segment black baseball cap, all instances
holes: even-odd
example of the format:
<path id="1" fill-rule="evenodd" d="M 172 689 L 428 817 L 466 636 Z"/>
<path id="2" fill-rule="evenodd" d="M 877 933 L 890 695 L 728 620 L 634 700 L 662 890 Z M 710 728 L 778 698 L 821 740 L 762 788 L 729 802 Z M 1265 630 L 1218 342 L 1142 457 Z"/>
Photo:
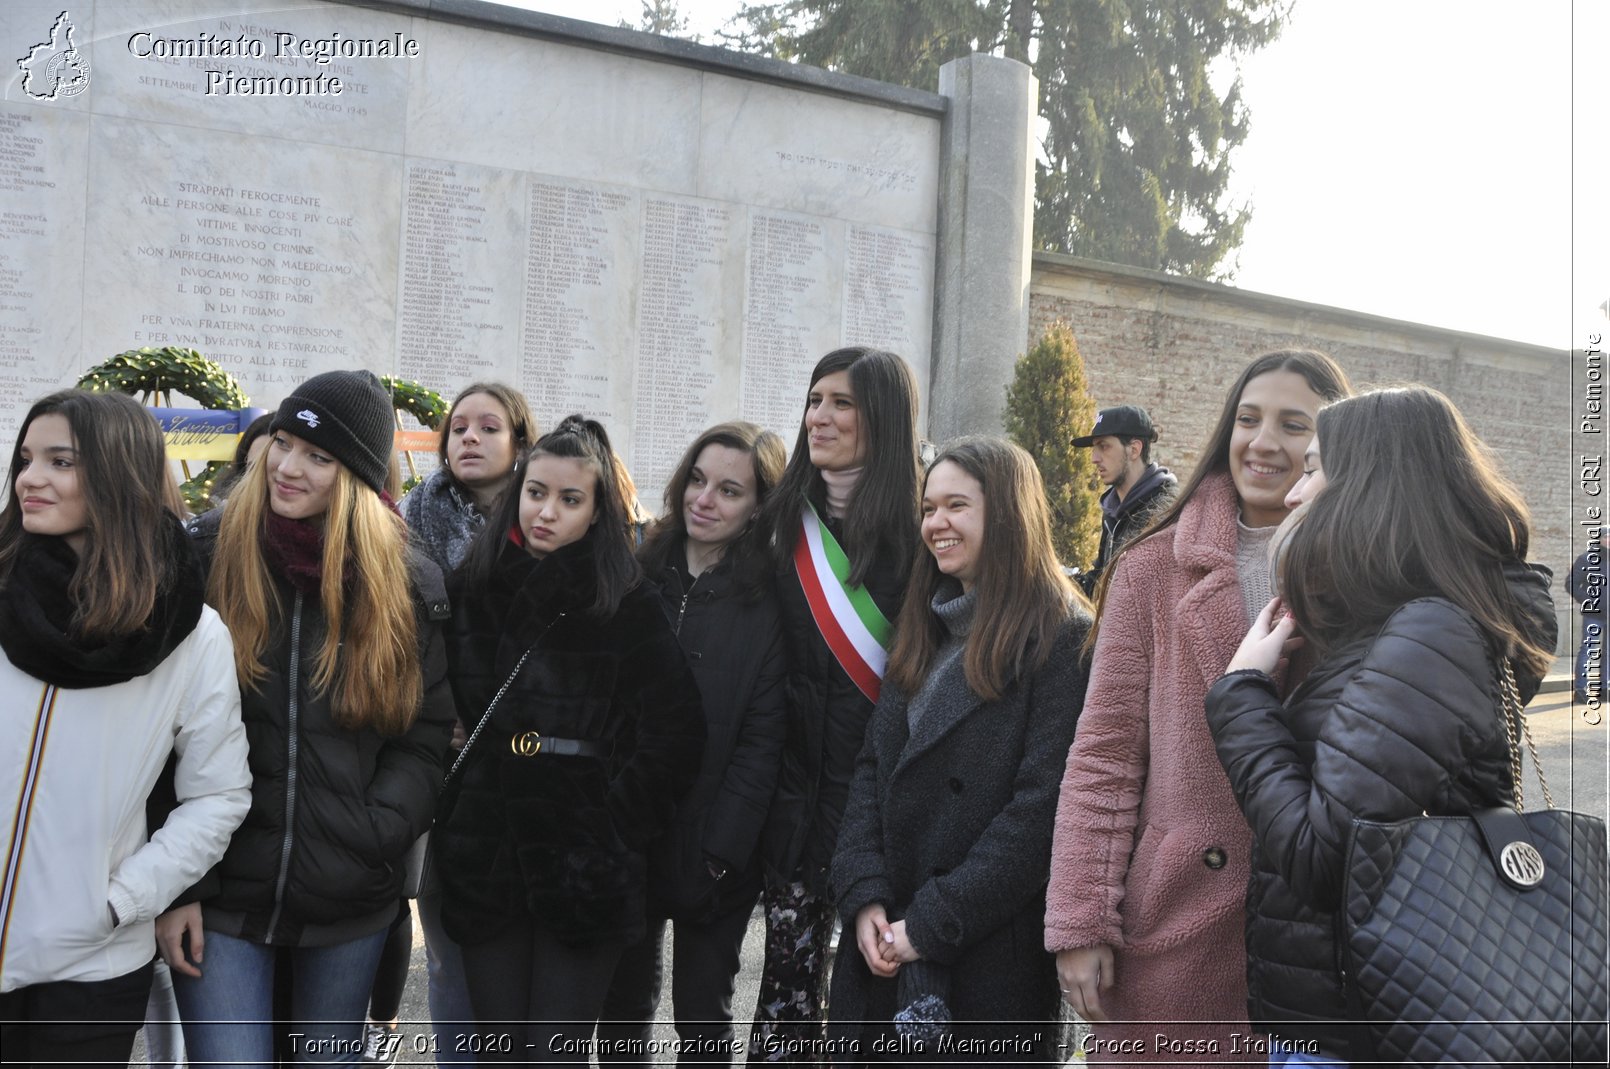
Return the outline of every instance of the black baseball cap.
<path id="1" fill-rule="evenodd" d="M 1100 410 L 1091 431 L 1088 435 L 1073 438 L 1071 444 L 1076 447 L 1087 447 L 1092 445 L 1095 438 L 1102 436 L 1122 436 L 1157 441 L 1157 434 L 1147 410 L 1135 405 L 1121 405 Z"/>

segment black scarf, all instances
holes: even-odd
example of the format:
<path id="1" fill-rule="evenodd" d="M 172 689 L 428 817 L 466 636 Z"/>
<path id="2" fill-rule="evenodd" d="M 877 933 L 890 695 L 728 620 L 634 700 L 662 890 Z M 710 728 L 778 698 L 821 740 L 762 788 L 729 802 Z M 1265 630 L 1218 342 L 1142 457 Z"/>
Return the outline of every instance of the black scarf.
<path id="1" fill-rule="evenodd" d="M 72 622 L 76 607 L 68 592 L 78 564 L 77 556 L 61 537 L 24 535 L 0 600 L 0 646 L 14 667 L 43 682 L 71 690 L 115 685 L 152 672 L 191 633 L 200 618 L 204 595 L 204 582 L 198 557 L 177 520 L 165 525 L 159 537 L 165 538 L 175 566 L 175 580 L 160 590 L 153 610 L 142 629 L 126 635 L 90 639 L 77 634 Z"/>

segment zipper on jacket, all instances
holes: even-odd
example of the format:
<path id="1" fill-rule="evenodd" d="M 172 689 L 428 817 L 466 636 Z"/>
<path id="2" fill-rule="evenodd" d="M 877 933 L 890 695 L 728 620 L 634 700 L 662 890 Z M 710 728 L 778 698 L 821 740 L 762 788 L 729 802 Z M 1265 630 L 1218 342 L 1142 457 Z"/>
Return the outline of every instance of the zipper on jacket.
<path id="1" fill-rule="evenodd" d="M 686 610 L 689 600 L 697 585 L 700 577 L 695 577 L 681 597 L 677 617 L 672 632 L 679 637 Z"/>
<path id="2" fill-rule="evenodd" d="M 298 697 L 300 649 L 300 626 L 303 596 L 299 590 L 295 597 L 291 621 L 287 719 L 287 760 L 285 810 L 285 824 L 280 865 L 275 887 L 274 904 L 264 941 L 272 945 L 283 907 L 283 898 L 287 880 L 292 849 L 298 766 Z"/>

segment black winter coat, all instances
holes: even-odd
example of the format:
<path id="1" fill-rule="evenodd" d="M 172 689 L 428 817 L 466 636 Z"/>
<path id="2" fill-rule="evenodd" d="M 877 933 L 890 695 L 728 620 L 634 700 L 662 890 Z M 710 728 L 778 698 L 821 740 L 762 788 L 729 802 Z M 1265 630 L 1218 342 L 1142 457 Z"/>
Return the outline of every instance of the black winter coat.
<path id="1" fill-rule="evenodd" d="M 775 880 L 803 880 L 812 893 L 825 898 L 829 893 L 828 876 L 855 761 L 864 740 L 873 705 L 843 670 L 820 634 L 792 561 L 776 575 L 788 662 L 788 732 L 775 794 L 764 837 L 764 862 Z M 889 560 L 878 559 L 868 571 L 865 586 L 877 606 L 892 623 L 898 616 L 907 576 Z M 843 532 L 837 520 L 827 520 L 829 528 L 842 540 Z"/>
<path id="2" fill-rule="evenodd" d="M 1315 1041 L 1327 1052 L 1350 1055 L 1348 1030 L 1335 1024 L 1350 1016 L 1337 967 L 1334 915 L 1344 883 L 1346 842 L 1354 817 L 1390 822 L 1420 815 L 1461 814 L 1513 798 L 1495 655 L 1489 638 L 1469 614 L 1442 598 L 1425 598 L 1401 606 L 1373 637 L 1352 643 L 1322 660 L 1283 706 L 1273 683 L 1261 672 L 1243 671 L 1224 676 L 1210 690 L 1204 703 L 1221 761 L 1255 836 L 1247 908 L 1249 1016 L 1255 1027 L 1285 1039 Z M 1556 630 L 1546 568 L 1510 569 L 1510 585 L 1529 632 L 1551 646 Z M 1517 671 L 1521 701 L 1531 700 L 1541 680 Z"/>
<path id="3" fill-rule="evenodd" d="M 859 759 L 832 869 L 832 884 L 844 932 L 833 971 L 830 1014 L 835 1035 L 854 1036 L 858 1021 L 889 1011 L 895 981 L 873 977 L 855 945 L 855 917 L 868 903 L 883 903 L 891 920 L 905 919 L 907 936 L 923 959 L 950 967 L 948 1005 L 954 1021 L 1055 1021 L 1059 1001 L 1053 956 L 1044 949 L 1044 915 L 1055 815 L 1065 764 L 1083 702 L 1087 674 L 1079 649 L 1090 623 L 1082 616 L 1065 624 L 1046 663 L 991 703 L 966 690 L 950 701 L 932 705 L 909 735 L 907 694 L 886 683 Z M 1012 1060 L 1031 1060 L 1019 1050 Z"/>
<path id="4" fill-rule="evenodd" d="M 394 916 L 404 877 L 404 855 L 431 823 L 454 713 L 441 634 L 449 609 L 439 569 L 422 554 L 411 550 L 408 563 L 415 602 L 424 695 L 418 717 L 407 733 L 391 737 L 337 725 L 326 694 L 314 690 L 312 679 L 326 624 L 318 597 L 301 595 L 281 580 L 278 593 L 288 611 L 262 661 L 268 673 L 259 689 L 242 688 L 242 719 L 247 733 L 253 782 L 251 808 L 225 854 L 198 892 L 204 911 L 241 915 L 240 938 L 289 945 L 343 941 L 386 927 Z M 214 512 L 187 525 L 210 569 L 220 516 Z"/>
<path id="5" fill-rule="evenodd" d="M 727 912 L 758 893 L 757 847 L 773 794 L 787 726 L 784 643 L 775 592 L 768 580 L 765 590 L 756 593 L 740 586 L 731 561 L 723 561 L 685 586 L 686 573 L 669 565 L 653 581 L 701 691 L 707 732 L 698 780 L 677 809 L 671 828 L 650 848 L 650 909 L 667 917 L 697 921 Z M 709 875 L 706 858 L 728 871 L 720 881 Z M 671 551 L 679 557 L 685 552 L 680 545 Z"/>
<path id="6" fill-rule="evenodd" d="M 511 922 L 527 921 L 576 946 L 609 938 L 640 939 L 645 927 L 645 851 L 697 777 L 705 733 L 698 689 L 654 591 L 643 583 L 626 593 L 614 615 L 602 619 L 589 615 L 596 588 L 590 538 L 536 560 L 511 543 L 504 547 L 488 585 L 471 588 L 462 569 L 453 576 L 454 610 L 447 637 L 451 676 L 466 728 L 472 732 L 526 650 L 533 649 L 450 782 L 438 818 L 437 848 L 444 894 L 444 922 L 451 937 L 466 945 L 492 939 Z M 519 755 L 510 744 L 516 735 L 527 732 L 605 745 L 609 756 Z"/>
<path id="7" fill-rule="evenodd" d="M 1168 470 L 1151 463 L 1139 482 L 1120 503 L 1116 491 L 1110 488 L 1102 495 L 1102 532 L 1097 555 L 1089 568 L 1077 577 L 1086 595 L 1093 595 L 1102 573 L 1121 549 L 1143 531 L 1153 518 L 1173 504 L 1180 492 L 1176 477 Z"/>

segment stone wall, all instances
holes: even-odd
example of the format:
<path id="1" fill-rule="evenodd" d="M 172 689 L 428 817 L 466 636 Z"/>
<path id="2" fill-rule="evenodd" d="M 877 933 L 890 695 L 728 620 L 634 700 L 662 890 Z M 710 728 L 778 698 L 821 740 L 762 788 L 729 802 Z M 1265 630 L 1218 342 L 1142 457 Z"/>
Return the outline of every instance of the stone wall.
<path id="1" fill-rule="evenodd" d="M 449 396 L 474 379 L 501 379 L 524 388 L 545 427 L 572 410 L 602 418 L 650 501 L 687 442 L 709 424 L 742 416 L 793 437 L 810 368 L 826 350 L 864 342 L 910 357 L 927 395 L 945 100 L 936 95 L 667 39 L 474 2 L 279 3 L 274 0 L 152 0 L 64 6 L 54 0 L 9 0 L 0 6 L 0 45 L 28 62 L 0 76 L 0 436 L 8 442 L 29 402 L 120 351 L 146 345 L 195 347 L 236 375 L 256 406 L 271 407 L 296 383 L 316 372 L 354 365 L 419 381 Z"/>
<path id="2" fill-rule="evenodd" d="M 1183 476 L 1192 470 L 1231 385 L 1252 355 L 1271 349 L 1296 346 L 1319 348 L 1338 359 L 1358 388 L 1416 382 L 1439 388 L 1457 404 L 1478 435 L 1496 451 L 1532 509 L 1535 528 L 1533 558 L 1563 576 L 1572 559 L 1571 507 L 1573 484 L 1571 375 L 1569 352 L 1384 318 L 1077 258 L 1037 252 L 1034 258 L 1030 305 L 1030 346 L 1056 321 L 1068 321 L 1075 334 L 1097 404 L 1137 403 L 1149 409 L 1161 435 L 1153 457 Z M 1556 603 L 1570 605 L 1558 581 Z"/>

